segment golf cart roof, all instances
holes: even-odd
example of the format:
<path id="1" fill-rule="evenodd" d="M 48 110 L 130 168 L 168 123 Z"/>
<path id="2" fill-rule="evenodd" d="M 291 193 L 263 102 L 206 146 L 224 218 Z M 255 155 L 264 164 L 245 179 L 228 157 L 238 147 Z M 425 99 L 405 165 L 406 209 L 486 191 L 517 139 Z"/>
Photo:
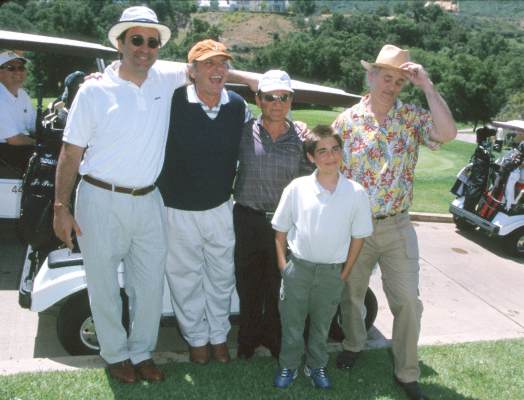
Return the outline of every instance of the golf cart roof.
<path id="1" fill-rule="evenodd" d="M 519 131 L 524 132 L 524 121 L 522 120 L 512 120 L 510 121 L 502 122 L 498 121 L 494 121 L 490 124 L 496 127 L 500 127 L 506 129 L 510 129 Z"/>
<path id="2" fill-rule="evenodd" d="M 50 52 L 54 54 L 60 54 L 84 57 L 107 58 L 117 59 L 117 52 L 115 49 L 94 43 L 76 40 L 24 33 L 0 30 L 0 48 L 29 51 Z"/>
<path id="3" fill-rule="evenodd" d="M 115 49 L 94 43 L 76 40 L 47 36 L 0 30 L 0 48 L 29 51 L 47 52 L 72 56 L 88 57 L 104 59 L 116 59 L 118 54 Z M 348 107 L 358 102 L 361 96 L 352 94 L 339 89 L 305 82 L 296 80 L 292 80 L 292 86 L 295 91 L 294 96 L 294 102 L 304 104 L 313 104 L 323 106 L 339 106 Z M 246 100 L 254 102 L 254 94 L 246 85 L 227 84 L 227 87 L 242 95 Z M 250 73 L 254 76 L 259 77 L 262 75 L 257 73 Z M 181 64 L 183 63 L 171 61 L 174 63 Z"/>

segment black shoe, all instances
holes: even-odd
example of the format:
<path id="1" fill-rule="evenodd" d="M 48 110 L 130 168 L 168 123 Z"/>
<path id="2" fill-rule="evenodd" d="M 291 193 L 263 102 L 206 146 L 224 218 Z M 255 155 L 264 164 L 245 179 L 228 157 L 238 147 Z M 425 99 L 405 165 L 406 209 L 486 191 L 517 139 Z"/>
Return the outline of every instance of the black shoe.
<path id="1" fill-rule="evenodd" d="M 340 369 L 348 369 L 352 368 L 355 364 L 356 361 L 360 355 L 360 352 L 356 352 L 345 350 L 344 350 L 337 355 L 336 363 L 336 367 Z"/>
<path id="2" fill-rule="evenodd" d="M 252 358 L 254 354 L 255 350 L 255 348 L 251 346 L 247 345 L 239 344 L 237 350 L 237 359 L 248 360 Z"/>
<path id="3" fill-rule="evenodd" d="M 404 391 L 407 397 L 411 400 L 430 400 L 422 391 L 417 381 L 409 382 L 403 382 L 399 380 L 395 375 L 394 377 L 395 381 Z"/>

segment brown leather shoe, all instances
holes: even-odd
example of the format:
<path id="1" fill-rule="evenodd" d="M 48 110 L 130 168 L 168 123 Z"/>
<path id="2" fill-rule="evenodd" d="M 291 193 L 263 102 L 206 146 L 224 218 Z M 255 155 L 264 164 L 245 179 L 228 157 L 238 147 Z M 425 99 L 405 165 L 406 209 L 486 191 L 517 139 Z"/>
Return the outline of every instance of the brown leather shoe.
<path id="1" fill-rule="evenodd" d="M 137 377 L 142 380 L 145 380 L 149 382 L 159 382 L 164 380 L 165 376 L 163 372 L 157 367 L 152 359 L 148 359 L 146 360 L 134 365 Z"/>
<path id="2" fill-rule="evenodd" d="M 230 361 L 230 357 L 227 344 L 225 342 L 223 343 L 218 344 L 214 345 L 211 345 L 213 356 L 215 360 L 221 363 L 227 363 Z"/>
<path id="3" fill-rule="evenodd" d="M 190 346 L 190 361 L 194 363 L 204 365 L 208 363 L 209 361 L 209 350 L 207 345 L 203 346 L 199 346 L 195 347 Z"/>
<path id="4" fill-rule="evenodd" d="M 117 380 L 122 383 L 126 384 L 130 384 L 135 383 L 137 379 L 136 375 L 135 370 L 129 359 L 121 362 L 114 363 L 112 364 L 108 364 L 107 368 L 110 375 L 113 379 Z"/>

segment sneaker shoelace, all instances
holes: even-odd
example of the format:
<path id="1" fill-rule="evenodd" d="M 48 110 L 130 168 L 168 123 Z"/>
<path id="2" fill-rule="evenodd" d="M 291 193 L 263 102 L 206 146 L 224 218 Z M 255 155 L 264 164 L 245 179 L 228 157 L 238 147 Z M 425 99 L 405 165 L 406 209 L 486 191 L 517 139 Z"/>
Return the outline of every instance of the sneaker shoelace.
<path id="1" fill-rule="evenodd" d="M 293 376 L 293 374 L 292 370 L 287 368 L 283 368 L 281 371 L 280 376 L 282 377 L 286 377 Z"/>
<path id="2" fill-rule="evenodd" d="M 322 367 L 318 368 L 315 375 L 323 379 L 327 377 L 326 370 L 326 368 L 325 367 Z"/>

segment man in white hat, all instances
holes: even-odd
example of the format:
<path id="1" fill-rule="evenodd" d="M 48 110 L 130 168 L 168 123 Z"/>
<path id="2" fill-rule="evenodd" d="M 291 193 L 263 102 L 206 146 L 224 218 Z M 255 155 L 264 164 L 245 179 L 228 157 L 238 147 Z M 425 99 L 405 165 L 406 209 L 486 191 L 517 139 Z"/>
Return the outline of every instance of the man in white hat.
<path id="1" fill-rule="evenodd" d="M 409 52 L 388 44 L 383 47 L 374 63 L 360 61 L 367 71 L 369 92 L 358 104 L 343 112 L 332 125 L 343 138 L 345 156 L 343 171 L 347 177 L 361 183 L 367 191 L 371 202 L 374 232 L 372 236 L 365 239 L 365 244 L 347 281 L 341 304 L 344 334 L 343 351 L 337 356 L 337 368 L 351 368 L 365 345 L 366 331 L 361 312 L 371 273 L 376 263 L 380 265 L 385 294 L 394 317 L 392 344 L 394 360 L 394 378 L 410 399 L 426 399 L 418 384 L 420 373 L 418 362 L 417 348 L 422 310 L 422 304 L 419 298 L 419 258 L 416 234 L 409 217 L 408 210 L 412 200 L 414 172 L 421 143 L 434 150 L 440 144 L 453 140 L 457 132 L 452 115 L 446 103 L 436 89 L 422 66 L 410 61 Z M 430 111 L 415 105 L 403 103 L 397 98 L 403 88 L 409 81 L 424 92 Z"/>
<path id="2" fill-rule="evenodd" d="M 312 168 L 307 162 L 304 155 L 302 141 L 298 133 L 303 130 L 287 118 L 291 107 L 294 93 L 289 75 L 285 71 L 277 70 L 269 70 L 260 77 L 255 100 L 262 113 L 259 118 L 251 120 L 244 128 L 240 142 L 239 163 L 234 192 L 235 203 L 233 214 L 236 240 L 235 249 L 235 264 L 236 286 L 240 301 L 240 323 L 238 339 L 237 358 L 250 359 L 259 345 L 265 346 L 277 359 L 280 351 L 281 329 L 278 308 L 278 304 L 281 276 L 277 264 L 275 249 L 275 233 L 271 225 L 271 218 L 277 206 L 284 188 L 295 178 L 311 172 Z"/>
<path id="3" fill-rule="evenodd" d="M 36 112 L 32 105 L 30 97 L 22 88 L 27 76 L 27 72 L 26 67 L 27 59 L 19 55 L 12 51 L 5 51 L 0 53 L 0 141 L 1 157 L 14 166 L 24 171 L 26 166 L 29 154 L 32 153 L 35 140 L 28 135 L 35 130 Z"/>
<path id="4" fill-rule="evenodd" d="M 109 30 L 108 38 L 121 54 L 121 59 L 108 66 L 100 79 L 89 80 L 81 87 L 72 105 L 63 137 L 64 142 L 57 166 L 54 227 L 57 236 L 73 249 L 72 230 L 76 233 L 84 261 L 91 308 L 101 349 L 100 355 L 107 362 L 110 375 L 121 382 L 132 383 L 139 379 L 154 382 L 164 380 L 164 373 L 154 365 L 151 354 L 156 345 L 161 313 L 166 251 L 166 240 L 163 222 L 164 210 L 161 196 L 155 184 L 163 163 L 172 94 L 176 88 L 186 84 L 186 66 L 177 68 L 157 60 L 158 49 L 168 41 L 171 33 L 168 27 L 158 23 L 156 14 L 148 7 L 138 6 L 125 9 L 118 23 Z M 117 276 L 117 268 L 122 259 L 125 266 L 125 289 L 129 298 L 130 310 L 129 337 L 122 323 L 122 304 Z M 78 171 L 82 177 L 77 190 L 75 217 L 71 214 L 71 195 Z"/>

